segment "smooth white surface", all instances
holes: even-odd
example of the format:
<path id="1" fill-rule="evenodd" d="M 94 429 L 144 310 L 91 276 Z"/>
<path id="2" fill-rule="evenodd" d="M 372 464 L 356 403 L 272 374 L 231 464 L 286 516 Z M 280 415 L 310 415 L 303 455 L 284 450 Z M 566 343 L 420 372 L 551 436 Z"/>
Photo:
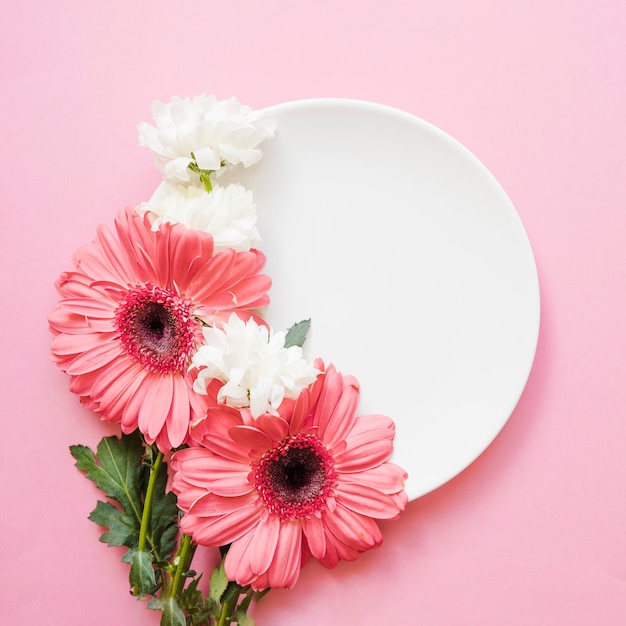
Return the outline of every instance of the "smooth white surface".
<path id="1" fill-rule="evenodd" d="M 539 327 L 539 289 L 533 255 L 521 221 L 506 194 L 485 167 L 463 146 L 430 124 L 393 108 L 355 100 L 319 99 L 286 103 L 266 109 L 266 115 L 279 121 L 276 136 L 264 144 L 265 157 L 239 179 L 254 193 L 269 276 L 273 277 L 272 300 L 265 317 L 275 329 L 285 329 L 301 319 L 312 318 L 312 327 L 305 345 L 306 356 L 334 363 L 341 372 L 355 375 L 361 383 L 360 414 L 383 413 L 395 419 L 397 430 L 393 460 L 408 470 L 407 492 L 412 500 L 436 488 L 459 473 L 485 450 L 507 421 L 524 389 L 534 357 Z"/>

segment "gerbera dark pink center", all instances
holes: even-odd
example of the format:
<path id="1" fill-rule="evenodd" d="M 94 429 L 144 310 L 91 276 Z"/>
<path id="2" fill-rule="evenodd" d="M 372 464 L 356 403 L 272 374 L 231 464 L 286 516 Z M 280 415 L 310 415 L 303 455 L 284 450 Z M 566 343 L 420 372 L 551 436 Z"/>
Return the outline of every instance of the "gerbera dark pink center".
<path id="1" fill-rule="evenodd" d="M 129 354 L 151 371 L 162 373 L 184 372 L 199 341 L 201 333 L 201 324 L 192 315 L 190 303 L 173 291 L 149 284 L 145 284 L 128 291 L 116 311 L 115 323 L 121 340 Z"/>
<path id="2" fill-rule="evenodd" d="M 268 511 L 280 516 L 281 520 L 293 520 L 311 516 L 322 509 L 326 499 L 332 496 L 337 477 L 333 458 L 323 444 L 316 436 L 308 434 L 300 434 L 294 437 L 288 437 L 264 454 L 253 469 L 253 479 L 254 485 Z"/>

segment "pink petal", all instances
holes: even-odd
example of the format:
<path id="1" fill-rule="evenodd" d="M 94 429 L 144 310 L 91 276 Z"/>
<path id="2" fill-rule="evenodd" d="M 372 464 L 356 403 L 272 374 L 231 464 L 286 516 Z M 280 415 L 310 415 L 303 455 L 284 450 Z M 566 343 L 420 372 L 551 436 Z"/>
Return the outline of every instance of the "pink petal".
<path id="1" fill-rule="evenodd" d="M 197 543 L 210 546 L 222 546 L 233 542 L 252 530 L 259 523 L 259 510 L 255 502 L 246 506 L 236 509 L 220 517 L 214 518 L 196 518 L 192 515 L 184 516 L 181 521 L 181 528 L 186 534 L 191 534 Z"/>
<path id="2" fill-rule="evenodd" d="M 170 410 L 173 394 L 173 390 L 172 377 L 168 375 L 163 376 L 151 373 L 146 376 L 144 383 L 147 387 L 143 401 L 139 409 L 138 418 L 138 426 L 140 431 L 146 436 L 147 440 L 154 440 L 160 432 L 164 425 Z"/>
<path id="3" fill-rule="evenodd" d="M 229 433 L 230 429 L 243 424 L 240 412 L 236 409 L 225 405 L 211 406 L 212 399 L 208 396 L 202 396 L 205 400 L 207 404 L 206 418 L 199 421 L 193 426 L 193 439 L 198 442 L 203 441 L 205 437 L 216 435 L 223 438 L 229 437 Z M 202 394 L 196 394 L 198 398 Z M 217 381 L 222 385 L 221 381 Z"/>
<path id="4" fill-rule="evenodd" d="M 235 497 L 230 498 L 219 496 L 211 493 L 207 493 L 200 498 L 190 507 L 189 511 L 192 515 L 204 518 L 220 518 L 225 515 L 228 515 L 235 511 L 248 508 L 256 503 L 257 499 L 256 494 L 250 493 Z"/>
<path id="5" fill-rule="evenodd" d="M 186 386 L 188 390 L 188 398 L 191 410 L 191 421 L 194 423 L 205 418 L 210 404 L 210 399 L 205 395 L 193 392 L 192 387 L 192 383 L 190 379 L 186 377 Z"/>
<path id="6" fill-rule="evenodd" d="M 170 485 L 171 490 L 178 496 L 177 503 L 179 509 L 185 513 L 189 513 L 196 503 L 197 503 L 209 495 L 205 489 L 189 485 L 179 473 L 174 473 Z"/>
<path id="7" fill-rule="evenodd" d="M 335 453 L 336 469 L 341 472 L 349 472 L 362 471 L 372 468 L 388 460 L 393 450 L 393 440 L 395 433 L 394 422 L 386 416 L 376 415 L 368 415 L 357 418 L 351 431 L 346 438 L 347 446 L 345 451 Z"/>
<path id="8" fill-rule="evenodd" d="M 340 482 L 335 489 L 336 491 L 338 503 L 355 512 L 370 517 L 377 519 L 394 519 L 398 517 L 399 511 L 395 501 L 392 497 L 368 486 Z"/>
<path id="9" fill-rule="evenodd" d="M 188 455 L 180 457 L 186 461 L 181 465 L 177 465 L 180 473 L 188 484 L 199 486 L 219 496 L 232 497 L 248 493 L 254 488 L 248 482 L 247 477 L 250 472 L 250 465 L 245 463 L 220 457 L 209 453 L 205 449 L 198 449 L 206 453 L 193 459 Z M 183 452 L 182 450 L 177 456 Z"/>
<path id="10" fill-rule="evenodd" d="M 204 446 L 216 455 L 239 462 L 249 463 L 250 459 L 250 451 L 233 442 L 231 438 L 223 438 L 215 436 L 204 438 L 200 444 Z"/>
<path id="11" fill-rule="evenodd" d="M 233 441 L 243 448 L 245 448 L 251 451 L 257 451 L 262 452 L 267 450 L 272 447 L 272 440 L 264 432 L 257 428 L 252 426 L 237 426 L 230 429 L 229 434 Z"/>
<path id="12" fill-rule="evenodd" d="M 92 349 L 77 355 L 72 361 L 65 371 L 70 375 L 77 376 L 98 369 L 108 364 L 118 357 L 124 354 L 124 348 L 118 341 L 113 342 L 108 342 L 98 345 Z"/>
<path id="13" fill-rule="evenodd" d="M 202 301 L 204 309 L 217 311 L 226 308 L 250 308 L 262 306 L 268 302 L 267 293 L 271 285 L 271 280 L 266 276 L 258 274 L 266 259 L 259 251 L 238 252 L 228 249 L 218 252 L 189 285 L 189 290 L 195 301 Z"/>
<path id="14" fill-rule="evenodd" d="M 319 399 L 315 408 L 315 421 L 319 427 L 320 434 L 324 432 L 335 408 L 343 392 L 343 383 L 341 374 L 337 372 L 331 364 L 325 373 L 324 382 Z"/>
<path id="15" fill-rule="evenodd" d="M 188 388 L 187 384 L 181 375 L 172 375 L 172 399 L 168 417 L 166 421 L 167 435 L 172 448 L 177 448 L 186 440 L 188 433 L 190 417 L 190 409 L 189 394 L 195 393 Z"/>
<path id="16" fill-rule="evenodd" d="M 123 256 L 121 253 L 120 245 L 108 229 L 101 227 L 98 231 L 98 241 L 102 249 L 103 254 L 107 261 L 113 276 L 118 284 L 125 285 L 132 284 L 136 279 L 134 274 L 127 264 L 122 263 Z"/>
<path id="17" fill-rule="evenodd" d="M 94 384 L 91 393 L 92 397 L 101 404 L 102 411 L 111 421 L 118 422 L 122 419 L 122 414 L 127 403 L 141 383 L 146 373 L 142 366 L 132 359 L 125 359 L 119 358 L 116 363 L 116 367 L 107 367 L 100 370 L 100 375 Z"/>
<path id="18" fill-rule="evenodd" d="M 341 484 L 354 483 L 371 487 L 389 495 L 394 494 L 402 490 L 407 476 L 406 472 L 398 466 L 390 462 L 386 462 L 376 467 L 364 471 L 353 473 L 341 473 L 340 478 Z"/>
<path id="19" fill-rule="evenodd" d="M 117 303 L 111 300 L 107 294 L 100 291 L 91 290 L 86 297 L 76 298 L 67 298 L 61 301 L 59 307 L 72 314 L 81 317 L 89 318 L 93 317 L 106 319 L 110 320 L 112 330 L 113 324 L 114 313 Z"/>
<path id="20" fill-rule="evenodd" d="M 355 560 L 363 550 L 358 550 L 353 547 L 349 546 L 335 537 L 331 539 L 329 538 L 327 545 L 327 552 L 324 558 L 320 561 L 326 568 L 332 568 L 336 566 L 340 560 L 351 561 Z"/>
<path id="21" fill-rule="evenodd" d="M 267 294 L 271 287 L 272 281 L 269 276 L 262 274 L 251 276 L 239 281 L 232 289 L 235 295 L 235 300 L 238 307 L 247 308 L 260 308 L 269 304 L 269 298 Z"/>
<path id="22" fill-rule="evenodd" d="M 310 393 L 309 389 L 304 389 L 296 400 L 289 422 L 290 434 L 295 435 L 305 430 L 307 424 L 310 420 L 311 415 L 309 409 L 309 405 Z M 279 410 L 280 413 L 282 413 L 284 401 Z"/>
<path id="23" fill-rule="evenodd" d="M 103 318 L 99 319 L 76 314 L 72 311 L 64 307 L 62 302 L 58 308 L 53 311 L 49 314 L 48 319 L 50 329 L 53 334 L 64 333 L 70 335 L 87 334 L 91 334 L 95 332 L 111 332 L 114 328 L 110 318 Z"/>
<path id="24" fill-rule="evenodd" d="M 307 543 L 313 557 L 320 560 L 325 556 L 327 549 L 326 536 L 323 523 L 321 519 L 317 517 L 312 517 L 309 519 L 303 519 L 302 522 L 303 531 L 305 535 Z"/>
<path id="25" fill-rule="evenodd" d="M 302 548 L 302 530 L 299 522 L 282 522 L 278 540 L 273 561 L 268 571 L 269 585 L 274 588 L 292 588 L 296 582 L 301 568 Z"/>
<path id="26" fill-rule="evenodd" d="M 180 225 L 174 225 L 171 229 L 170 248 L 168 261 L 171 276 L 174 277 L 181 290 L 186 291 L 190 280 L 192 280 L 200 262 L 204 262 L 212 257 L 214 247 L 213 238 L 210 234 L 186 228 Z"/>
<path id="27" fill-rule="evenodd" d="M 230 277 L 234 257 L 237 253 L 233 249 L 228 249 L 219 252 L 205 263 L 188 286 L 188 291 L 193 300 L 209 303 L 211 297 L 220 292 L 223 288 L 224 283 L 228 283 Z"/>
<path id="28" fill-rule="evenodd" d="M 281 523 L 279 518 L 275 516 L 269 516 L 266 521 L 261 521 L 254 532 L 253 538 L 249 546 L 250 554 L 250 566 L 253 572 L 257 575 L 265 573 L 269 568 L 275 555 L 281 527 Z"/>
<path id="29" fill-rule="evenodd" d="M 341 395 L 332 411 L 324 428 L 320 427 L 320 435 L 325 444 L 328 448 L 332 448 L 339 442 L 343 441 L 351 430 L 354 423 L 359 402 L 359 389 L 357 381 L 351 377 L 343 377 L 343 390 Z"/>
<path id="30" fill-rule="evenodd" d="M 107 228 L 101 225 L 97 229 L 97 237 L 93 244 L 83 247 L 76 251 L 74 258 L 75 265 L 81 271 L 89 276 L 102 280 L 120 285 L 127 285 L 137 282 L 132 267 L 120 263 L 120 259 L 125 257 L 124 251 Z"/>
<path id="31" fill-rule="evenodd" d="M 186 466 L 196 462 L 202 462 L 207 458 L 212 457 L 211 453 L 204 448 L 200 447 L 189 447 L 175 452 L 172 456 L 170 463 L 173 470 L 177 472 L 179 471 L 183 471 Z"/>
<path id="32" fill-rule="evenodd" d="M 335 537 L 341 542 L 352 548 L 361 552 L 376 546 L 382 542 L 382 535 L 375 521 L 370 518 L 347 509 L 338 502 L 334 513 L 324 515 L 323 520 L 328 530 L 329 538 Z"/>
<path id="33" fill-rule="evenodd" d="M 224 562 L 225 572 L 228 579 L 234 581 L 243 586 L 253 583 L 257 579 L 257 575 L 252 569 L 250 562 L 250 545 L 254 537 L 254 532 L 251 531 L 238 539 L 232 542 Z"/>
<path id="34" fill-rule="evenodd" d="M 350 434 L 347 438 L 351 445 L 359 445 L 364 442 L 372 439 L 381 438 L 392 439 L 395 435 L 395 424 L 388 416 L 373 414 L 359 417 L 355 422 Z"/>
<path id="35" fill-rule="evenodd" d="M 272 415 L 262 415 L 257 418 L 256 423 L 259 429 L 263 431 L 273 442 L 279 442 L 289 435 L 289 423 L 280 417 Z"/>
<path id="36" fill-rule="evenodd" d="M 136 277 L 135 282 L 147 282 L 158 283 L 158 272 L 152 259 L 156 256 L 155 249 L 156 237 L 147 221 L 147 215 L 143 220 L 134 208 L 128 207 L 120 211 L 115 221 L 116 230 L 120 243 L 120 247 L 129 265 Z M 167 242 L 167 233 L 160 236 Z"/>
<path id="37" fill-rule="evenodd" d="M 361 472 L 367 470 L 383 463 L 389 459 L 393 450 L 392 442 L 388 439 L 379 439 L 365 442 L 361 445 L 355 446 L 351 446 L 344 452 L 335 456 L 335 469 L 339 472 Z"/>
<path id="38" fill-rule="evenodd" d="M 114 339 L 114 332 L 109 333 L 95 333 L 79 334 L 75 335 L 62 333 L 54 337 L 51 346 L 51 351 L 56 355 L 76 355 L 99 347 L 103 345 L 109 345 Z"/>
<path id="39" fill-rule="evenodd" d="M 122 414 L 122 430 L 126 433 L 132 432 L 138 425 L 138 418 L 144 398 L 151 384 L 151 374 L 146 372 L 132 395 L 128 397 L 127 401 Z"/>
<path id="40" fill-rule="evenodd" d="M 69 387 L 71 392 L 76 394 L 82 397 L 87 396 L 91 396 L 92 390 L 100 375 L 100 370 L 95 370 L 97 371 L 87 373 L 83 375 L 71 377 Z"/>

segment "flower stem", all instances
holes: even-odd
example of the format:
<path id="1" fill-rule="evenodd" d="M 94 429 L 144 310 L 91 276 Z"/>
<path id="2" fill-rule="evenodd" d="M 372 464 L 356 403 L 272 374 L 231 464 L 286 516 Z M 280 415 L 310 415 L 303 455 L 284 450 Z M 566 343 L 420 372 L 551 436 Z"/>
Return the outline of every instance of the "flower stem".
<path id="1" fill-rule="evenodd" d="M 163 452 L 159 451 L 150 469 L 150 474 L 143 508 L 138 545 L 138 552 L 143 552 L 145 549 L 149 525 L 150 523 L 156 480 L 159 470 L 163 460 Z"/>
<path id="2" fill-rule="evenodd" d="M 205 189 L 208 193 L 211 193 L 212 189 L 212 185 L 210 179 L 210 172 L 207 172 L 207 170 L 200 170 L 200 179 Z"/>
<path id="3" fill-rule="evenodd" d="M 210 175 L 215 171 L 213 170 L 208 170 L 200 168 L 196 162 L 194 153 L 192 151 L 191 156 L 193 160 L 189 164 L 187 168 L 199 175 L 201 182 L 208 193 L 211 193 L 212 189 L 212 184 L 210 179 Z"/>
<path id="4" fill-rule="evenodd" d="M 226 626 L 227 622 L 229 625 L 232 621 L 228 618 L 235 604 L 230 600 L 222 604 L 222 606 L 217 626 Z M 226 620 L 228 619 L 228 623 Z"/>
<path id="5" fill-rule="evenodd" d="M 231 581 L 222 597 L 222 602 L 220 614 L 218 619 L 217 626 L 225 626 L 228 624 L 232 623 L 232 619 L 239 597 L 241 593 L 242 589 L 238 584 Z"/>
<path id="6" fill-rule="evenodd" d="M 180 593 L 184 584 L 184 573 L 188 571 L 192 559 L 196 548 L 192 544 L 192 537 L 186 534 L 182 534 L 177 555 L 175 560 L 176 564 L 176 568 L 172 584 L 171 593 L 171 597 L 176 598 Z"/>

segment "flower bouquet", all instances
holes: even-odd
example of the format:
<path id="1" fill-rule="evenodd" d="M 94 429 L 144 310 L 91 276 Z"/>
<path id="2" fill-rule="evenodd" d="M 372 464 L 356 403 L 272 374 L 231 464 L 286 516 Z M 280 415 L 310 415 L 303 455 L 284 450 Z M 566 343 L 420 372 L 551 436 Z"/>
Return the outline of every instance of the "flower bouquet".
<path id="1" fill-rule="evenodd" d="M 139 124 L 140 144 L 149 147 L 164 178 L 148 202 L 118 212 L 114 231 L 100 225 L 93 242 L 75 251 L 72 270 L 62 274 L 57 282 L 60 301 L 49 315 L 54 363 L 70 376 L 70 390 L 100 418 L 120 426 L 119 436 L 104 437 L 95 451 L 79 444 L 70 448 L 78 468 L 105 494 L 88 518 L 105 529 L 100 540 L 112 546 L 125 546 L 131 592 L 162 613 L 161 624 L 194 625 L 253 624 L 248 607 L 272 588 L 293 588 L 304 564 L 312 557 L 330 568 L 382 543 L 377 519 L 395 519 L 406 505 L 405 470 L 390 462 L 395 428 L 391 418 L 381 415 L 358 415 L 359 387 L 357 380 L 319 358 L 308 362 L 302 349 L 311 320 L 296 322 L 290 329 L 274 330 L 263 317 L 272 280 L 262 272 L 265 261 L 252 193 L 238 183 L 221 184 L 262 159 L 261 144 L 273 136 L 277 124 L 236 101 L 204 96 L 153 104 L 154 124 Z M 204 574 L 191 568 L 195 551 L 199 545 L 216 549 L 217 564 L 208 575 L 208 592 L 199 584 Z"/>

